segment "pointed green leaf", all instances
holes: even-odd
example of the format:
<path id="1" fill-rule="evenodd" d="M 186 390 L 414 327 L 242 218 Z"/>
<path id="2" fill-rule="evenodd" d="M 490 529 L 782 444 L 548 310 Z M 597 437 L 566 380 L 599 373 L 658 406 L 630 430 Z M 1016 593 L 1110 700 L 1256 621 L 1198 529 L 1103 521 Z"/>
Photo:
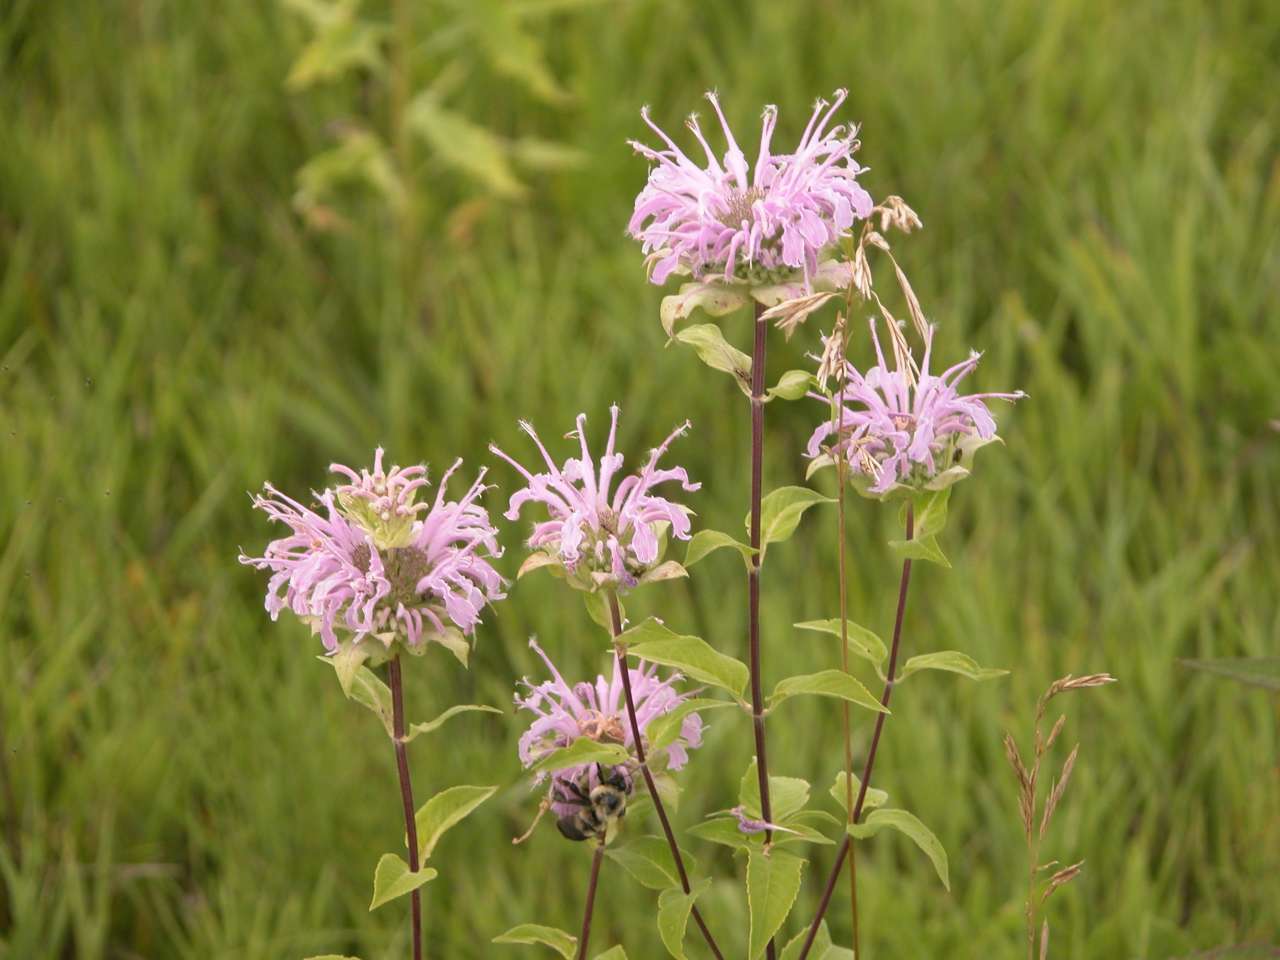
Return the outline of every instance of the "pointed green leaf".
<path id="1" fill-rule="evenodd" d="M 890 713 L 859 680 L 839 669 L 826 669 L 813 674 L 790 677 L 779 682 L 769 698 L 769 708 L 772 709 L 791 697 L 806 694 L 836 697 L 877 712 Z"/>
<path id="2" fill-rule="evenodd" d="M 342 690 L 345 696 L 352 698 L 352 686 L 355 680 L 356 672 L 370 656 L 372 649 L 369 643 L 361 643 L 346 641 L 332 657 L 332 662 Z"/>
<path id="3" fill-rule="evenodd" d="M 382 25 L 356 20 L 349 16 L 330 17 L 297 57 L 285 81 L 287 87 L 292 90 L 300 90 L 320 82 L 333 80 L 356 68 L 378 71 L 383 65 L 381 42 L 387 31 Z"/>
<path id="4" fill-rule="evenodd" d="M 593 592 L 583 592 L 583 599 L 589 616 L 595 623 L 603 628 L 612 635 L 613 629 L 612 615 L 607 594 L 603 591 L 598 590 Z M 619 605 L 620 615 L 624 613 Z"/>
<path id="5" fill-rule="evenodd" d="M 947 507 L 950 489 L 946 489 L 914 497 L 915 507 L 913 540 L 889 540 L 890 549 L 901 559 L 926 560 L 949 568 L 950 564 L 938 545 L 935 537 L 945 528 L 947 517 Z M 903 520 L 905 524 L 905 505 Z"/>
<path id="6" fill-rule="evenodd" d="M 439 874 L 434 868 L 423 868 L 413 873 L 403 859 L 394 854 L 385 854 L 380 858 L 375 871 L 373 899 L 369 907 L 371 911 L 392 900 L 409 893 L 433 879 Z"/>
<path id="7" fill-rule="evenodd" d="M 649 618 L 619 635 L 618 642 L 626 646 L 628 655 L 654 663 L 677 668 L 694 681 L 714 685 L 726 689 L 736 697 L 740 697 L 750 676 L 747 666 L 736 659 L 720 653 L 696 636 L 678 635 L 653 618 Z"/>
<path id="8" fill-rule="evenodd" d="M 662 563 L 642 575 L 638 581 L 638 585 L 642 585 L 669 580 L 688 577 L 688 573 L 684 566 L 673 560 Z"/>
<path id="9" fill-rule="evenodd" d="M 595 960 L 627 960 L 627 955 L 624 949 L 621 945 L 616 945 L 605 952 L 596 956 Z"/>
<path id="10" fill-rule="evenodd" d="M 442 106 L 431 93 L 423 93 L 414 99 L 406 111 L 406 125 L 430 146 L 441 160 L 481 183 L 498 196 L 512 198 L 521 196 L 526 188 L 515 175 L 508 160 L 507 146 L 499 137 L 463 116 Z"/>
<path id="11" fill-rule="evenodd" d="M 948 860 L 945 850 L 935 835 L 917 818 L 905 810 L 890 808 L 873 810 L 861 823 L 849 826 L 846 831 L 856 839 L 872 836 L 886 826 L 906 834 L 930 859 L 945 888 L 949 890 Z"/>
<path id="12" fill-rule="evenodd" d="M 861 779 L 856 775 L 848 775 L 843 770 L 835 776 L 835 780 L 830 790 L 830 794 L 847 814 L 848 810 L 847 806 L 846 779 L 851 780 L 852 784 L 851 792 L 855 802 L 861 786 Z M 888 792 L 869 786 L 863 802 L 863 812 L 882 806 L 888 799 Z"/>
<path id="13" fill-rule="evenodd" d="M 791 401 L 803 398 L 814 384 L 813 377 L 807 370 L 789 370 L 784 373 L 775 386 L 767 390 L 767 396 L 768 400 L 779 399 Z"/>
<path id="14" fill-rule="evenodd" d="M 850 620 L 846 620 L 847 647 L 850 653 L 881 668 L 887 659 L 888 653 L 886 646 L 879 636 L 872 631 Z M 841 634 L 840 621 L 837 617 L 832 619 L 808 621 L 794 624 L 797 629 L 826 633 L 839 638 Z"/>
<path id="15" fill-rule="evenodd" d="M 516 944 L 531 945 L 540 944 L 550 947 L 567 960 L 573 960 L 576 950 L 577 938 L 559 929 L 539 924 L 521 924 L 494 938 L 492 942 L 496 944 Z"/>
<path id="16" fill-rule="evenodd" d="M 816 960 L 825 960 L 826 956 L 832 945 L 832 940 L 824 920 L 820 925 L 807 957 Z M 808 932 L 807 924 L 806 928 L 789 941 L 780 954 L 780 960 L 798 960 L 803 945 Z"/>
<path id="17" fill-rule="evenodd" d="M 939 546 L 935 537 L 926 537 L 907 540 L 891 540 L 888 544 L 895 556 L 902 560 L 919 560 L 931 562 L 949 569 L 951 564 Z"/>
<path id="18" fill-rule="evenodd" d="M 661 939 L 671 956 L 677 960 L 686 960 L 683 945 L 690 913 L 695 901 L 711 884 L 711 880 L 705 880 L 691 887 L 690 893 L 686 894 L 678 887 L 664 890 L 660 895 L 657 923 Z"/>
<path id="19" fill-rule="evenodd" d="M 712 282 L 695 282 L 683 284 L 677 294 L 664 297 L 660 309 L 661 323 L 669 338 L 675 338 L 677 324 L 691 316 L 695 310 L 700 309 L 711 317 L 723 316 L 747 305 L 749 301 L 747 295 L 741 287 Z"/>
<path id="20" fill-rule="evenodd" d="M 651 720 L 644 733 L 648 740 L 650 750 L 655 751 L 665 748 L 679 736 L 684 720 L 690 713 L 706 711 L 736 705 L 728 701 L 716 700 L 704 698 L 693 698 L 682 702 L 674 709 Z"/>
<path id="21" fill-rule="evenodd" d="M 936 670 L 954 673 L 980 681 L 1008 675 L 1008 670 L 981 667 L 969 656 L 958 651 L 948 650 L 914 656 L 908 659 L 897 679 L 902 680 L 921 670 Z"/>
<path id="22" fill-rule="evenodd" d="M 420 859 L 424 861 L 430 858 L 436 844 L 444 833 L 467 816 L 496 792 L 497 787 L 484 787 L 461 785 L 448 788 L 435 795 L 418 810 L 415 817 L 418 839 Z"/>
<path id="23" fill-rule="evenodd" d="M 539 759 L 530 769 L 534 772 L 546 771 L 551 772 L 584 764 L 601 763 L 612 767 L 626 762 L 630 755 L 622 745 L 615 743 L 602 743 L 586 737 L 581 737 L 567 746 L 556 750 Z"/>
<path id="24" fill-rule="evenodd" d="M 362 666 L 357 666 L 351 675 L 349 698 L 367 708 L 378 716 L 389 736 L 394 737 L 392 698 L 390 690 L 372 671 Z M 337 670 L 337 665 L 333 657 L 321 656 L 316 659 Z"/>
<path id="25" fill-rule="evenodd" d="M 687 828 L 686 832 L 700 839 L 742 850 L 749 850 L 759 847 L 763 840 L 763 834 L 752 836 L 740 831 L 736 819 L 723 817 L 706 820 Z"/>
<path id="26" fill-rule="evenodd" d="M 674 339 L 693 347 L 702 361 L 713 369 L 728 373 L 733 376 L 740 389 L 749 396 L 751 388 L 751 360 L 749 356 L 728 343 L 717 324 L 694 324 L 676 332 Z"/>
<path id="27" fill-rule="evenodd" d="M 549 103 L 561 103 L 569 97 L 559 85 L 547 64 L 541 41 L 533 34 L 523 29 L 513 5 L 506 3 L 484 5 L 484 28 L 473 32 L 477 47 L 496 72 L 521 84 L 533 95 Z"/>
<path id="28" fill-rule="evenodd" d="M 772 821 L 778 823 L 803 809 L 809 801 L 810 784 L 803 779 L 789 777 L 769 776 Z M 753 759 L 749 764 L 740 782 L 738 800 L 754 818 L 762 816 L 757 762 Z"/>
<path id="29" fill-rule="evenodd" d="M 804 513 L 811 507 L 819 503 L 829 503 L 835 500 L 806 487 L 788 486 L 772 491 L 763 498 L 761 505 L 762 560 L 764 550 L 769 543 L 785 541 L 794 533 Z M 750 531 L 750 514 L 744 518 L 744 527 Z"/>
<path id="30" fill-rule="evenodd" d="M 1243 684 L 1257 686 L 1272 690 L 1280 690 L 1280 658 L 1258 658 L 1237 657 L 1233 658 L 1202 659 L 1184 659 L 1178 662 L 1191 669 L 1228 678 Z"/>
<path id="31" fill-rule="evenodd" d="M 606 856 L 618 863 L 640 883 L 649 889 L 662 890 L 680 886 L 679 875 L 668 845 L 664 838 L 652 836 L 638 837 L 624 846 L 612 846 L 606 849 Z M 696 863 L 690 855 L 682 850 L 682 856 L 687 872 L 692 873 L 696 868 Z"/>
<path id="32" fill-rule="evenodd" d="M 754 960 L 764 954 L 768 942 L 782 926 L 794 903 L 799 890 L 805 861 L 798 857 L 775 848 L 767 855 L 757 848 L 750 851 L 747 872 L 747 889 L 750 918 L 748 960 Z"/>
<path id="33" fill-rule="evenodd" d="M 532 170 L 554 172 L 576 169 L 586 166 L 590 156 L 584 151 L 566 144 L 532 137 L 522 137 L 511 143 L 512 155 L 517 163 Z"/>
<path id="34" fill-rule="evenodd" d="M 407 743 L 422 734 L 433 732 L 453 717 L 462 713 L 471 712 L 483 712 L 501 715 L 503 711 L 493 706 L 469 704 L 464 704 L 451 707 L 432 720 L 411 725 L 408 732 L 403 741 Z"/>
<path id="35" fill-rule="evenodd" d="M 544 567 L 558 568 L 562 573 L 564 569 L 562 562 L 556 557 L 542 550 L 537 550 L 528 555 L 517 571 L 516 579 L 519 580 L 529 573 Z"/>
<path id="36" fill-rule="evenodd" d="M 748 564 L 755 550 L 749 546 L 736 540 L 727 534 L 714 530 L 707 529 L 698 532 L 689 541 L 684 564 L 686 568 L 694 565 L 714 551 L 722 548 L 731 547 L 739 552 L 744 562 Z"/>

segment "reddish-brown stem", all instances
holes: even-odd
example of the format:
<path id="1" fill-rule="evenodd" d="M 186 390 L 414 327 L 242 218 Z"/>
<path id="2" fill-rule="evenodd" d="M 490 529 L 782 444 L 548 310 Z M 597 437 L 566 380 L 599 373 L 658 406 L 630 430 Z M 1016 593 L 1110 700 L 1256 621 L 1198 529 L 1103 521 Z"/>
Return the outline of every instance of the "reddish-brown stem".
<path id="1" fill-rule="evenodd" d="M 394 742 L 406 829 L 408 850 L 408 864 L 411 871 L 419 871 L 419 859 L 415 812 L 410 774 L 406 751 L 402 680 L 398 656 L 388 662 L 388 678 L 392 697 Z M 421 904 L 420 891 L 414 890 L 410 895 L 413 954 L 413 960 L 422 960 L 421 915 Z"/>
<path id="2" fill-rule="evenodd" d="M 605 846 L 605 838 L 602 836 L 597 844 L 594 852 L 577 954 L 577 960 L 586 960 L 590 937 L 595 898 Z"/>
<path id="3" fill-rule="evenodd" d="M 837 515 L 838 547 L 839 601 L 841 626 L 841 662 L 843 671 L 849 674 L 847 589 L 846 532 L 845 514 L 846 500 L 846 462 L 841 454 L 837 453 L 838 511 Z M 853 758 L 851 719 L 851 706 L 847 701 L 842 703 L 842 712 L 844 743 L 846 808 L 848 812 L 849 822 L 852 826 L 854 802 L 852 782 Z M 852 941 L 855 957 L 860 949 L 857 888 L 857 871 L 856 850 L 850 845 L 849 854 L 849 877 Z M 842 372 L 841 383 L 843 388 L 844 377 Z"/>
<path id="4" fill-rule="evenodd" d="M 882 707 L 888 708 L 894 685 L 912 563 L 911 559 L 904 559 L 901 577 L 889 660 L 881 702 Z M 842 868 L 844 859 L 850 849 L 851 838 L 847 832 L 839 848 L 816 912 L 797 960 L 806 960 L 829 904 Z M 859 820 L 870 783 L 878 747 L 887 714 L 881 711 L 877 716 L 859 789 L 851 819 L 855 823 Z M 914 536 L 914 520 L 912 503 L 907 501 L 905 536 L 909 541 Z"/>
<path id="5" fill-rule="evenodd" d="M 615 644 L 615 655 L 622 682 L 627 713 L 640 769 L 672 855 L 682 889 L 687 894 L 691 892 L 691 887 L 681 853 L 660 795 L 647 764 L 646 754 L 636 712 L 625 651 L 620 645 Z M 700 914 L 696 905 L 693 905 L 691 915 L 715 957 L 724 960 L 721 952 Z M 622 614 L 616 595 L 610 591 L 608 595 L 612 626 L 612 636 L 616 639 L 622 632 Z"/>
<path id="6" fill-rule="evenodd" d="M 764 306 L 757 303 L 755 307 L 754 339 L 752 356 L 751 413 L 751 475 L 750 546 L 754 549 L 748 569 L 749 664 L 754 740 L 762 818 L 767 823 L 772 821 L 772 816 L 764 720 L 759 619 L 761 562 L 760 564 L 764 412 L 767 321 L 763 319 Z M 776 960 L 776 949 L 772 938 L 766 948 L 766 960 Z M 771 843 L 772 832 L 766 829 L 765 844 Z"/>

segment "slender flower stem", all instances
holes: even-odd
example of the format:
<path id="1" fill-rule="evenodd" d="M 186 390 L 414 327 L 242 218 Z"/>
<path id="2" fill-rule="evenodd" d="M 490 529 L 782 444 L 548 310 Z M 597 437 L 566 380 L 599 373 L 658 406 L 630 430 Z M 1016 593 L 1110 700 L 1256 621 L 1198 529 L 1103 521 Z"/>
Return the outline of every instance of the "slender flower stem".
<path id="1" fill-rule="evenodd" d="M 838 500 L 838 548 L 839 602 L 841 625 L 841 661 L 843 672 L 850 673 L 848 646 L 847 579 L 845 508 L 846 504 L 846 463 L 842 455 L 837 454 Z M 844 744 L 846 804 L 849 825 L 853 824 L 854 797 L 853 792 L 853 762 L 851 708 L 849 702 L 842 702 L 842 712 Z M 859 935 L 856 849 L 851 845 L 849 851 L 849 874 L 852 941 L 855 957 L 860 950 Z"/>
<path id="2" fill-rule="evenodd" d="M 586 960 L 590 937 L 595 898 L 601 866 L 605 848 L 605 838 L 601 837 L 594 851 L 590 876 L 577 955 L 577 960 Z"/>
<path id="3" fill-rule="evenodd" d="M 848 464 L 841 446 L 837 441 L 833 446 L 836 463 L 838 494 L 837 529 L 840 622 L 841 626 L 841 667 L 846 674 L 850 673 L 848 646 L 847 562 L 846 523 L 846 488 Z M 849 825 L 853 823 L 854 796 L 853 791 L 853 762 L 851 704 L 842 701 L 842 711 L 845 770 L 845 803 Z M 852 944 L 855 955 L 860 952 L 860 936 L 858 914 L 856 848 L 851 845 L 849 851 L 849 874 Z M 840 412 L 847 375 L 847 366 L 842 361 L 831 406 L 833 435 L 839 440 Z M 841 361 L 845 357 L 847 346 L 847 335 L 841 333 Z M 851 309 L 852 287 L 846 303 L 846 317 Z M 843 317 L 832 334 L 843 330 Z"/>
<path id="4" fill-rule="evenodd" d="M 661 797 L 648 766 L 643 740 L 636 713 L 625 649 L 616 639 L 622 632 L 622 616 L 616 593 L 611 591 L 608 595 L 611 616 L 615 655 L 622 680 L 625 702 L 638 762 L 650 796 L 671 852 L 683 892 L 689 895 L 691 887 L 683 860 Z M 723 955 L 702 918 L 695 904 L 690 913 L 716 959 L 723 960 Z"/>
<path id="5" fill-rule="evenodd" d="M 764 409 L 767 321 L 762 318 L 764 307 L 758 302 L 755 306 L 755 322 L 752 361 L 751 420 L 752 428 L 751 469 L 750 544 L 754 551 L 748 571 L 749 633 L 749 663 L 755 750 L 762 818 L 767 823 L 772 821 L 767 754 L 764 722 L 759 620 L 761 523 Z M 771 938 L 766 949 L 767 960 L 776 960 L 776 946 Z M 772 831 L 766 829 L 765 844 L 771 843 Z"/>
<path id="6" fill-rule="evenodd" d="M 388 662 L 389 685 L 392 693 L 394 742 L 406 828 L 408 851 L 408 862 L 411 872 L 419 871 L 419 859 L 414 802 L 405 742 L 405 723 L 401 671 L 398 656 Z M 413 954 L 413 960 L 422 960 L 421 913 L 420 891 L 415 890 L 410 893 Z"/>
<path id="7" fill-rule="evenodd" d="M 893 691 L 912 563 L 909 558 L 903 562 L 891 648 L 885 683 L 880 704 L 887 709 Z M 851 847 L 851 838 L 847 832 L 838 850 L 816 913 L 797 960 L 806 960 L 829 904 L 845 858 Z M 860 818 L 871 779 L 879 742 L 887 713 L 880 712 L 877 716 L 857 798 L 853 808 L 852 820 L 855 824 Z M 913 505 L 908 500 L 906 514 L 905 537 L 909 541 L 914 535 Z"/>

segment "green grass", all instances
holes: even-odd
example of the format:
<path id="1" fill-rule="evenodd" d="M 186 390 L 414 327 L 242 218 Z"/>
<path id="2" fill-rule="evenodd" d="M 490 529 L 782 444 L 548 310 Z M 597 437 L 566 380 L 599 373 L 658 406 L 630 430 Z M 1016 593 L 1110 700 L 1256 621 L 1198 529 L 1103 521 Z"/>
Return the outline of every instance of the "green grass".
<path id="1" fill-rule="evenodd" d="M 1047 851 L 1086 873 L 1052 900 L 1054 958 L 1162 958 L 1280 936 L 1280 815 L 1275 696 L 1181 669 L 1176 658 L 1276 655 L 1279 562 L 1280 168 L 1277 164 L 1280 14 L 1274 4 L 1074 1 L 936 4 L 620 3 L 559 16 L 545 28 L 550 62 L 574 99 L 551 110 L 480 71 L 456 95 L 471 116 L 500 131 L 561 138 L 590 154 L 584 170 L 541 178 L 525 203 L 487 206 L 470 231 L 449 215 L 474 189 L 424 158 L 425 309 L 406 311 L 396 293 L 393 230 L 373 205 L 353 205 L 347 232 L 309 232 L 289 205 L 296 172 L 355 101 L 349 88 L 290 95 L 282 82 L 303 38 L 297 18 L 272 4 L 58 4 L 16 0 L 0 21 L 0 739 L 9 791 L 0 801 L 0 957 L 275 959 L 338 951 L 374 960 L 408 955 L 402 903 L 368 914 L 372 867 L 401 837 L 392 755 L 375 719 L 345 702 L 301 625 L 265 617 L 260 576 L 234 562 L 270 535 L 244 495 L 267 478 L 293 492 L 320 485 L 330 460 L 361 463 L 378 442 L 402 460 L 484 462 L 489 439 L 516 448 L 519 416 L 553 436 L 585 409 L 599 426 L 610 400 L 623 405 L 623 447 L 639 454 L 687 416 L 696 428 L 675 454 L 705 486 L 694 502 L 705 525 L 735 531 L 746 508 L 747 410 L 730 382 L 664 342 L 636 249 L 621 233 L 645 167 L 625 146 L 645 101 L 669 127 L 715 85 L 741 125 L 766 101 L 781 105 L 784 141 L 798 134 L 813 96 L 847 83 L 874 195 L 904 194 L 928 229 L 896 246 L 949 353 L 983 347 L 982 386 L 1026 388 L 1031 398 L 1001 416 L 1007 446 L 982 453 L 977 477 L 956 490 L 946 544 L 955 569 L 919 571 L 908 616 L 908 650 L 958 648 L 1013 675 L 982 685 L 925 674 L 900 690 L 875 779 L 935 830 L 952 856 L 949 896 L 915 849 L 885 835 L 861 847 L 864 951 L 868 958 L 1019 957 L 1023 847 L 1001 732 L 1025 735 L 1037 693 L 1061 673 L 1110 670 L 1122 683 L 1066 702 L 1082 755 Z M 424 903 L 432 957 L 519 956 L 489 939 L 519 921 L 576 928 L 589 857 L 548 829 L 513 849 L 535 806 L 514 760 L 517 721 L 474 715 L 411 750 L 420 795 L 457 782 L 501 784 L 499 795 L 444 840 Z M 507 704 L 516 677 L 538 670 L 525 641 L 535 632 L 568 672 L 604 664 L 599 631 L 543 577 L 520 582 L 482 629 L 470 673 L 442 654 L 410 664 L 409 713 L 422 720 L 455 700 Z M 794 542 L 771 550 L 763 597 L 767 681 L 832 664 L 832 650 L 789 624 L 836 613 L 832 518 L 811 513 Z M 744 652 L 741 575 L 719 554 L 681 582 L 633 604 L 740 656 Z M 797 701 L 769 725 L 775 771 L 827 785 L 842 762 L 836 707 Z M 860 502 L 851 510 L 853 616 L 883 632 L 892 614 L 891 513 Z M 729 805 L 751 748 L 747 723 L 720 713 L 685 779 L 680 826 Z M 624 942 L 633 958 L 660 957 L 652 895 L 607 864 L 594 942 Z M 800 482 L 812 406 L 770 405 L 766 486 Z M 710 923 L 739 952 L 746 914 L 732 864 L 716 848 L 687 843 L 718 881 L 703 903 Z M 831 852 L 818 851 L 788 931 L 810 916 Z M 773 353 L 771 371 L 797 365 L 814 342 L 814 324 Z M 848 916 L 836 901 L 834 933 L 847 940 Z"/>

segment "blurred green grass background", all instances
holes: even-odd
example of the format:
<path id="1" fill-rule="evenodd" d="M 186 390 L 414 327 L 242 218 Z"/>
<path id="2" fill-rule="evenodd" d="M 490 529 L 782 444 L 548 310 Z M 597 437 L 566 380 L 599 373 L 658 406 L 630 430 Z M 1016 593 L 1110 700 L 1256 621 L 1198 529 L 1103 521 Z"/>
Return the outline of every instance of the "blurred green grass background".
<path id="1" fill-rule="evenodd" d="M 693 502 L 706 526 L 735 531 L 747 506 L 747 410 L 730 382 L 664 341 L 637 250 L 621 231 L 646 167 L 626 146 L 646 101 L 669 130 L 715 86 L 740 130 L 752 130 L 761 103 L 781 105 L 780 143 L 798 136 L 813 98 L 847 84 L 873 196 L 902 193 L 927 226 L 896 247 L 949 354 L 983 348 L 982 388 L 1025 387 L 1031 399 L 1000 415 L 1008 446 L 983 453 L 976 478 L 956 490 L 946 545 L 955 569 L 919 571 L 908 616 L 908 652 L 956 647 L 1013 675 L 987 685 L 926 673 L 900 691 L 876 780 L 935 830 L 952 856 L 950 895 L 914 849 L 886 836 L 862 846 L 864 953 L 869 958 L 1018 957 L 1025 855 L 1001 732 L 1025 737 L 1036 695 L 1061 673 L 1111 670 L 1122 683 L 1065 703 L 1082 754 L 1047 852 L 1086 871 L 1052 900 L 1054 958 L 1171 957 L 1279 936 L 1280 814 L 1275 698 L 1179 668 L 1177 657 L 1276 654 L 1280 443 L 1280 167 L 1277 163 L 1280 11 L 1273 3 L 1068 0 L 1010 3 L 604 3 L 553 13 L 532 27 L 567 98 L 551 107 L 499 72 L 473 70 L 451 95 L 457 109 L 501 135 L 557 139 L 586 153 L 585 167 L 531 177 L 523 200 L 502 202 L 416 145 L 422 241 L 408 267 L 423 296 L 420 309 L 402 298 L 394 226 L 378 203 L 350 197 L 342 229 L 310 230 L 291 205 L 296 172 L 361 104 L 378 121 L 386 86 L 375 77 L 290 94 L 283 82 L 306 38 L 301 19 L 275 4 L 8 2 L 0 16 L 0 672 L 0 826 L 0 957 L 283 959 L 337 951 L 374 960 L 408 955 L 402 904 L 367 913 L 372 865 L 401 839 L 392 755 L 375 719 L 344 701 L 302 625 L 263 614 L 261 576 L 235 564 L 238 546 L 256 552 L 272 533 L 245 496 L 266 478 L 295 494 L 323 484 L 328 462 L 364 463 L 379 442 L 398 460 L 486 462 L 488 440 L 520 450 L 519 416 L 555 437 L 583 410 L 598 430 L 611 400 L 624 407 L 622 444 L 636 458 L 686 416 L 696 428 L 674 453 L 705 486 Z M 518 921 L 577 927 L 588 856 L 544 826 L 525 847 L 511 848 L 536 806 L 514 759 L 518 720 L 475 716 L 410 750 L 420 797 L 457 782 L 502 784 L 501 793 L 444 841 L 424 906 L 432 957 L 518 956 L 488 940 Z M 516 677 L 539 672 L 525 641 L 535 632 L 568 673 L 603 667 L 599 633 L 549 578 L 521 581 L 481 629 L 470 673 L 442 652 L 410 664 L 410 717 L 423 720 L 454 700 L 507 704 Z M 832 518 L 811 513 L 795 541 L 771 551 L 764 589 L 766 681 L 832 664 L 833 650 L 789 624 L 836 613 Z M 743 656 L 742 584 L 736 561 L 719 554 L 682 582 L 632 604 Z M 811 779 L 820 798 L 841 763 L 837 706 L 792 703 L 769 725 L 775 772 Z M 719 714 L 685 778 L 680 825 L 730 805 L 751 747 L 747 723 Z M 891 511 L 853 505 L 851 615 L 883 632 L 892 614 Z M 608 864 L 593 943 L 624 942 L 633 958 L 661 957 L 651 894 Z M 801 447 L 818 409 L 777 403 L 769 407 L 766 487 L 802 481 Z M 723 852 L 689 841 L 703 869 L 721 878 L 703 902 L 711 925 L 739 951 L 746 911 Z M 413 5 L 423 83 L 442 35 L 497 6 Z M 776 339 L 770 372 L 796 367 L 817 336 L 814 320 L 790 345 Z M 831 853 L 819 848 L 788 932 L 810 914 Z M 510 574 L 523 527 L 505 525 Z M 837 897 L 832 929 L 847 942 L 848 918 Z M 746 344 L 742 318 L 726 319 L 729 337 Z"/>

